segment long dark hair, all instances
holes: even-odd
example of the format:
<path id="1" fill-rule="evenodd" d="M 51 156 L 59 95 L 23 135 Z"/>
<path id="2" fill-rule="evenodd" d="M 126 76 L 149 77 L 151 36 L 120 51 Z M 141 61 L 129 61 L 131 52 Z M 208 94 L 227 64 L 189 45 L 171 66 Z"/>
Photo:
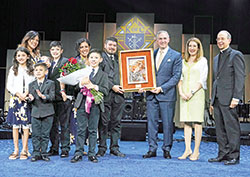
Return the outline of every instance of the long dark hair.
<path id="1" fill-rule="evenodd" d="M 35 49 L 34 48 L 32 52 L 36 55 L 39 56 L 40 52 L 39 46 L 40 44 L 40 37 L 38 32 L 34 31 L 30 30 L 32 31 L 27 32 L 23 38 L 21 44 L 17 47 L 23 47 L 28 48 L 28 42 L 30 39 L 34 39 L 37 35 L 39 39 L 39 41 L 37 47 Z"/>
<path id="2" fill-rule="evenodd" d="M 85 38 L 81 38 L 77 40 L 75 45 L 75 49 L 77 53 L 77 56 L 81 55 L 80 54 L 79 50 L 80 46 L 83 42 L 86 42 L 90 48 L 91 46 L 91 44 L 89 40 Z"/>
<path id="3" fill-rule="evenodd" d="M 23 47 L 18 47 L 15 52 L 14 54 L 13 63 L 13 67 L 14 75 L 16 76 L 18 75 L 18 71 L 19 63 L 16 58 L 18 52 L 20 51 L 26 53 L 29 58 L 26 61 L 27 72 L 29 75 L 33 75 L 33 63 L 31 59 L 30 58 L 30 54 L 27 48 Z"/>

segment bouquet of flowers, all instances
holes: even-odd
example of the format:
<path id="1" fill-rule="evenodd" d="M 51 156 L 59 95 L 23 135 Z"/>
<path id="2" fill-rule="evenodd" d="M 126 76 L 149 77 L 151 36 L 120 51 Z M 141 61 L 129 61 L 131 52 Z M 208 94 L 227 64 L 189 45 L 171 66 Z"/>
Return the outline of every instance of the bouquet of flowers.
<path id="1" fill-rule="evenodd" d="M 68 62 L 64 64 L 64 65 L 59 71 L 62 73 L 60 74 L 64 77 L 58 79 L 60 82 L 71 85 L 74 85 L 80 82 L 80 79 L 89 75 L 91 71 L 89 68 L 88 69 L 84 63 L 80 64 L 76 59 L 72 57 L 73 58 L 68 59 Z M 95 104 L 100 104 L 103 100 L 103 93 L 100 92 L 95 90 L 96 89 L 90 89 L 91 96 L 89 93 L 87 96 L 92 97 L 95 102 Z"/>
<path id="2" fill-rule="evenodd" d="M 63 67 L 58 70 L 61 72 L 62 76 L 65 76 L 76 71 L 80 69 L 85 68 L 85 65 L 83 64 L 78 63 L 76 58 L 70 57 L 72 58 L 69 58 L 67 63 L 65 63 Z"/>

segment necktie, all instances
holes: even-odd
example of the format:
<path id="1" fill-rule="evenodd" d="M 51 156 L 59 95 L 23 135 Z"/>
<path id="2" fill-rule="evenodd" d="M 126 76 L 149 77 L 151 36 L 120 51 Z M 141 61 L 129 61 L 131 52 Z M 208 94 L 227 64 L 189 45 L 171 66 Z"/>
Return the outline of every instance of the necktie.
<path id="1" fill-rule="evenodd" d="M 41 90 L 42 86 L 43 83 L 41 82 L 39 82 L 38 86 L 39 84 L 39 90 Z"/>
<path id="2" fill-rule="evenodd" d="M 113 55 L 110 55 L 110 58 L 112 62 L 114 68 L 114 59 Z"/>
<path id="3" fill-rule="evenodd" d="M 163 54 L 163 50 L 159 50 L 159 57 L 157 61 L 156 66 L 157 72 L 158 70 L 160 65 L 164 57 Z"/>
<path id="4" fill-rule="evenodd" d="M 51 66 L 52 68 L 51 72 L 52 71 L 53 74 L 53 71 L 57 63 L 54 61 L 53 61 Z"/>
<path id="5" fill-rule="evenodd" d="M 89 79 L 91 80 L 92 79 L 94 75 L 95 69 L 93 67 L 91 74 L 90 72 Z"/>

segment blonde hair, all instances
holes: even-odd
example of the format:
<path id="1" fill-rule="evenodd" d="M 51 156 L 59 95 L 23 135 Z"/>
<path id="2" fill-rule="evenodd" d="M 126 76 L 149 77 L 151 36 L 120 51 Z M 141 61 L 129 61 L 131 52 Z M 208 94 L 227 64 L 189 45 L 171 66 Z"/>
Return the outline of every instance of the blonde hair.
<path id="1" fill-rule="evenodd" d="M 187 63 L 190 57 L 190 55 L 188 51 L 188 47 L 190 42 L 192 41 L 196 43 L 197 43 L 198 49 L 196 57 L 197 58 L 193 61 L 196 62 L 201 58 L 204 56 L 203 49 L 201 42 L 198 38 L 194 37 L 193 37 L 189 39 L 188 40 L 186 43 L 185 50 L 185 54 L 184 58 Z"/>

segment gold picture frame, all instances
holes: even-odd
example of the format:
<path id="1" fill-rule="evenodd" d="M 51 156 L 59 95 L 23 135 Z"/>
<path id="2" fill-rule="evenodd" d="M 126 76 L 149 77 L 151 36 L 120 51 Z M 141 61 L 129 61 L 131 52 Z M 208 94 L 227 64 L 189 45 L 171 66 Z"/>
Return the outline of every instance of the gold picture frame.
<path id="1" fill-rule="evenodd" d="M 141 88 L 145 89 L 146 90 L 150 90 L 156 87 L 155 70 L 154 60 L 153 55 L 153 49 L 151 48 L 149 49 L 127 50 L 121 51 L 119 52 L 120 74 L 120 82 L 122 87 L 125 92 L 136 92 Z"/>

